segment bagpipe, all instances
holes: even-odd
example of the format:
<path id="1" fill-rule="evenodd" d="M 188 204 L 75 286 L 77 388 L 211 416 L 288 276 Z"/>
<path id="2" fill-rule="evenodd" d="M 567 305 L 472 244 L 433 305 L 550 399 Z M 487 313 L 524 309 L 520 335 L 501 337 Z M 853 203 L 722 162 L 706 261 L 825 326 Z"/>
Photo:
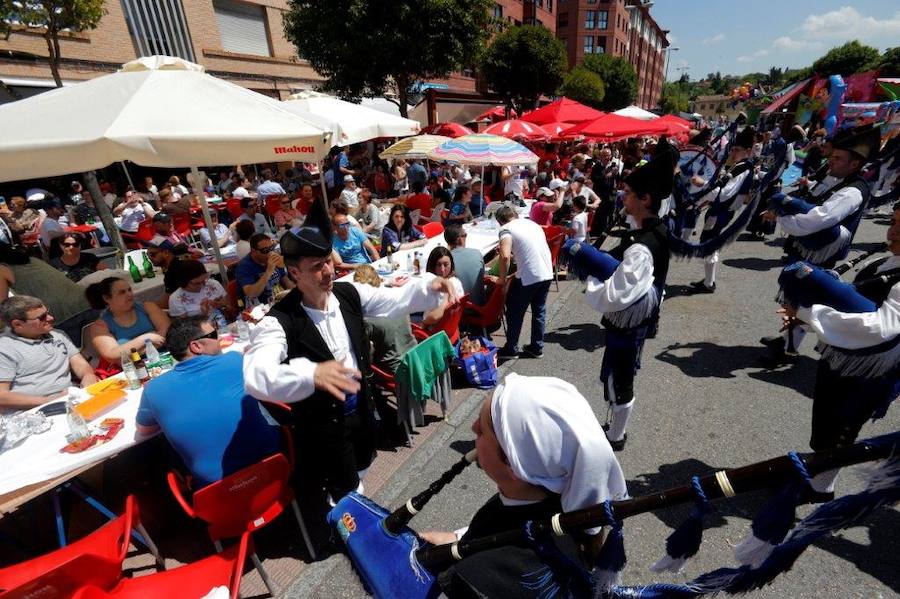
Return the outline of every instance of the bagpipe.
<path id="1" fill-rule="evenodd" d="M 697 194 L 689 194 L 681 177 L 676 177 L 673 193 L 676 199 L 676 216 L 670 223 L 669 241 L 671 254 L 685 258 L 705 258 L 734 241 L 744 230 L 754 215 L 762 197 L 771 193 L 771 189 L 779 180 L 786 166 L 787 145 L 783 143 L 772 146 L 771 165 L 751 191 L 749 199 L 744 205 L 740 213 L 717 232 L 699 243 L 694 243 L 683 238 L 682 233 L 685 227 L 693 228 L 697 215 L 696 201 L 711 190 L 712 186 L 719 184 L 716 180 L 708 180 L 707 186 Z M 752 168 L 755 172 L 757 162 L 751 159 Z M 727 202 L 729 198 L 719 198 L 718 200 Z M 693 211 L 693 220 L 689 215 Z"/>
<path id="2" fill-rule="evenodd" d="M 811 234 L 793 238 L 793 248 L 802 259 L 819 264 L 837 255 L 837 260 L 843 259 L 846 255 L 853 237 L 853 231 L 839 223 Z M 783 193 L 776 193 L 769 200 L 769 210 L 780 216 L 805 214 L 819 206 L 819 204 L 797 197 L 787 195 Z M 859 209 L 857 217 L 861 217 L 865 207 Z"/>
<path id="3" fill-rule="evenodd" d="M 570 582 L 572 597 L 651 598 L 687 598 L 719 593 L 742 593 L 761 588 L 789 569 L 810 544 L 830 533 L 855 525 L 877 509 L 900 501 L 900 431 L 822 452 L 788 455 L 691 479 L 690 483 L 648 495 L 620 501 L 613 501 L 527 523 L 523 526 L 486 537 L 462 540 L 441 546 L 423 545 L 407 525 L 409 517 L 424 506 L 419 504 L 402 508 L 404 516 L 395 519 L 383 508 L 355 492 L 341 499 L 328 516 L 346 544 L 352 563 L 371 594 L 380 599 L 419 599 L 436 597 L 440 592 L 435 576 L 460 560 L 482 551 L 513 545 L 532 547 L 542 560 L 566 571 L 557 573 Z M 702 542 L 703 518 L 715 509 L 711 501 L 774 486 L 778 490 L 772 500 L 755 515 L 749 536 L 734 550 L 740 566 L 719 568 L 683 584 L 653 584 L 641 586 L 620 586 L 616 583 L 626 563 L 622 530 L 623 521 L 632 516 L 689 503 L 695 506 L 693 513 L 665 541 L 665 556 L 650 568 L 655 571 L 680 571 L 686 560 L 696 554 Z M 795 524 L 796 507 L 803 502 L 813 476 L 818 473 L 881 459 L 881 464 L 870 467 L 864 490 L 826 503 Z M 606 525 L 611 531 L 589 567 L 558 555 L 551 538 Z M 445 485 L 466 466 L 457 464 L 430 487 Z"/>
<path id="4" fill-rule="evenodd" d="M 596 249 L 590 244 L 569 239 L 563 245 L 559 255 L 559 262 L 580 280 L 584 282 L 590 275 L 602 283 L 609 279 L 617 269 L 621 262 L 606 251 Z M 635 327 L 652 319 L 658 312 L 661 296 L 655 286 L 651 285 L 646 294 L 624 309 L 616 312 L 604 313 L 604 319 L 618 329 L 626 329 Z"/>
<path id="5" fill-rule="evenodd" d="M 836 272 L 803 262 L 796 262 L 785 267 L 778 279 L 780 288 L 776 301 L 782 305 L 788 304 L 796 308 L 824 305 L 840 312 L 853 313 L 876 312 L 880 305 L 860 291 L 875 285 L 889 288 L 900 281 L 900 271 L 851 282 L 841 281 Z M 875 378 L 900 372 L 900 335 L 873 346 L 856 349 L 849 349 L 820 344 L 819 350 L 824 360 L 837 372 L 844 376 Z"/>

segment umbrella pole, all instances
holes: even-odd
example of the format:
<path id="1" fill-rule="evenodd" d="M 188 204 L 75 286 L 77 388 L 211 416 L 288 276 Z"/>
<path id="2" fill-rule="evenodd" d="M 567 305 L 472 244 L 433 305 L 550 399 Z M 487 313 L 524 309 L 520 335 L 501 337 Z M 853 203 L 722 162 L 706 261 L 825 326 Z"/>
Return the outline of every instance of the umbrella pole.
<path id="1" fill-rule="evenodd" d="M 112 243 L 123 255 L 128 251 L 120 234 L 119 229 L 115 221 L 111 210 L 104 200 L 97 181 L 95 171 L 87 171 L 82 174 L 82 178 L 84 185 L 91 195 L 94 201 L 95 208 L 108 236 Z"/>
<path id="2" fill-rule="evenodd" d="M 210 245 L 218 264 L 222 285 L 227 288 L 228 282 L 227 270 L 218 244 L 215 229 L 212 225 L 210 216 L 209 207 L 201 182 L 199 170 L 196 166 L 191 166 L 192 181 L 194 189 L 200 189 L 199 195 L 202 215 L 204 220 L 205 225 L 210 233 L 211 241 Z"/>
<path id="3" fill-rule="evenodd" d="M 324 205 L 326 208 L 326 212 L 329 205 L 327 190 L 324 180 L 325 168 L 325 161 L 319 161 L 319 166 L 320 174 L 319 179 L 322 195 Z"/>
<path id="4" fill-rule="evenodd" d="M 132 179 L 131 180 L 130 174 L 126 166 L 124 161 L 120 161 L 120 164 L 124 172 L 129 185 L 133 191 L 137 192 L 137 190 Z"/>

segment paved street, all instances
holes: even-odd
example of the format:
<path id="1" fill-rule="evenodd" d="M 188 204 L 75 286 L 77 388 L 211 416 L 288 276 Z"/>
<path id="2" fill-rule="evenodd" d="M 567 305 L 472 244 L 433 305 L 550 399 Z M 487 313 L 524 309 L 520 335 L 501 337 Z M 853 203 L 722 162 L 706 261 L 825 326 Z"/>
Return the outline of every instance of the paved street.
<path id="1" fill-rule="evenodd" d="M 740 241 L 724 251 L 716 294 L 686 297 L 684 285 L 703 276 L 700 261 L 672 263 L 659 336 L 647 343 L 636 387 L 637 402 L 626 450 L 619 455 L 633 497 L 688 481 L 691 476 L 781 455 L 792 449 L 807 450 L 815 358 L 813 338 L 807 339 L 798 365 L 769 372 L 757 366 L 758 338 L 777 329 L 774 296 L 780 250 L 773 242 Z M 885 508 L 864 525 L 818 543 L 799 559 L 793 570 L 756 597 L 891 597 L 900 591 L 900 512 Z M 627 584 L 687 580 L 705 571 L 733 563 L 730 545 L 739 542 L 748 529 L 749 520 L 767 496 L 762 493 L 717 503 L 719 513 L 709 518 L 700 553 L 686 565 L 685 575 L 655 575 L 647 569 L 663 553 L 665 536 L 687 515 L 687 507 L 628 519 L 625 529 L 628 564 L 623 578 Z M 559 292 L 551 292 L 552 304 L 544 360 L 513 360 L 502 369 L 529 375 L 554 375 L 572 382 L 590 399 L 601 422 L 606 418 L 598 375 L 605 337 L 597 316 L 583 301 L 581 282 L 563 282 Z M 486 392 L 469 393 L 427 439 L 416 439 L 415 451 L 374 494 L 380 504 L 394 506 L 425 487 L 472 445 L 471 421 Z M 469 468 L 411 522 L 416 529 L 453 529 L 466 525 L 471 515 L 495 491 L 490 482 L 477 468 Z M 345 556 L 334 556 L 325 561 L 307 566 L 286 594 L 290 597 L 359 597 L 365 595 Z M 884 240 L 885 225 L 868 218 L 862 223 L 853 256 Z M 896 405 L 886 419 L 864 427 L 864 437 L 898 429 L 900 414 Z M 839 495 L 860 487 L 854 473 L 846 470 L 838 480 Z"/>

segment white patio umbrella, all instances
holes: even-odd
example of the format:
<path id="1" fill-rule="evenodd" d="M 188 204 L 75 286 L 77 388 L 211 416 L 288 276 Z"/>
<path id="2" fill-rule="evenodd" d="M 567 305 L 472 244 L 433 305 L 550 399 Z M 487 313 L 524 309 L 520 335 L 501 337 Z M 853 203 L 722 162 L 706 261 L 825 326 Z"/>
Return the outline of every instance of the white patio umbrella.
<path id="1" fill-rule="evenodd" d="M 642 120 L 652 120 L 658 118 L 660 116 L 634 105 L 632 105 L 625 108 L 612 112 L 614 114 Z"/>
<path id="2" fill-rule="evenodd" d="M 94 170 L 125 159 L 144 166 L 167 167 L 191 166 L 195 181 L 200 177 L 196 166 L 276 161 L 315 161 L 324 156 L 330 146 L 331 132 L 287 111 L 281 102 L 205 73 L 204 67 L 173 57 L 152 55 L 124 64 L 121 71 L 0 106 L 0 182 Z M 205 224 L 212 229 L 205 195 L 200 195 Z M 223 279 L 227 280 L 218 246 L 212 245 Z M 97 200 L 98 211 L 112 219 L 103 202 Z"/>

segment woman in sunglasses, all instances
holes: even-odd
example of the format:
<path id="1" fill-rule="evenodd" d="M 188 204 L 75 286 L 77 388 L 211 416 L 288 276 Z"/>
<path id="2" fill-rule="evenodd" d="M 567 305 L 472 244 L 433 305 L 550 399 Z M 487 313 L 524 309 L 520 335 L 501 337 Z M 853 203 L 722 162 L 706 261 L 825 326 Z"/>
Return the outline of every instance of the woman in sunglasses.
<path id="1" fill-rule="evenodd" d="M 83 240 L 81 235 L 68 233 L 53 239 L 51 243 L 55 248 L 58 256 L 49 261 L 50 265 L 62 272 L 73 282 L 77 282 L 89 274 L 107 268 L 99 261 L 98 256 L 81 251 Z"/>

